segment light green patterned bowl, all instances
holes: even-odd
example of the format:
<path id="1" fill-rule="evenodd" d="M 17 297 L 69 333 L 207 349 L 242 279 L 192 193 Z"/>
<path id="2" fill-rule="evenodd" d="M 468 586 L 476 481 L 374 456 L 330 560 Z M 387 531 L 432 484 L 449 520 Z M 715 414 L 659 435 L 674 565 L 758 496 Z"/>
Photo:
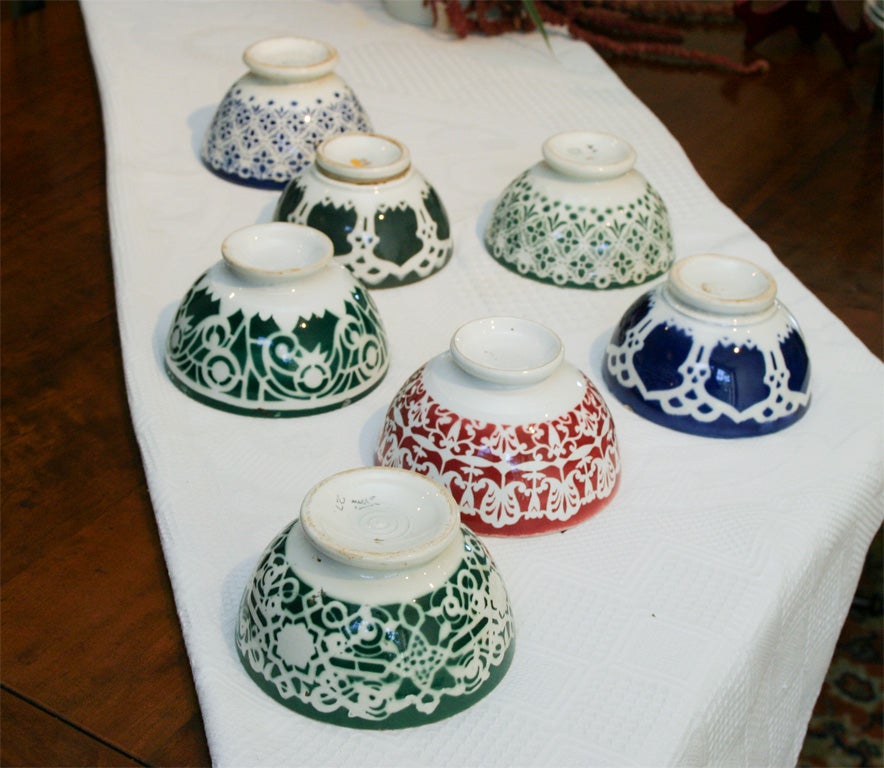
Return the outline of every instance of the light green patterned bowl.
<path id="1" fill-rule="evenodd" d="M 253 416 L 272 417 L 304 416 L 343 407 L 367 395 L 381 382 L 388 368 L 387 337 L 376 306 L 367 291 L 346 268 L 333 262 L 333 245 L 326 235 L 309 227 L 286 223 L 267 223 L 246 227 L 229 234 L 222 246 L 222 259 L 201 275 L 183 298 L 168 332 L 164 364 L 171 381 L 191 398 L 220 410 Z"/>
<path id="2" fill-rule="evenodd" d="M 458 507 L 447 490 L 421 474 L 387 467 L 368 467 L 337 473 L 314 487 L 303 500 L 300 518 L 285 528 L 265 550 L 243 595 L 235 641 L 244 669 L 263 691 L 287 707 L 311 718 L 358 729 L 398 729 L 434 722 L 465 710 L 490 692 L 503 679 L 514 654 L 513 618 L 505 586 L 484 544 L 460 522 Z"/>
<path id="3" fill-rule="evenodd" d="M 635 150 L 623 139 L 603 133 L 579 131 L 554 135 L 543 144 L 543 159 L 509 183 L 495 207 L 485 230 L 485 245 L 492 257 L 513 272 L 538 281 L 566 287 L 608 289 L 644 283 L 666 272 L 674 259 L 673 242 L 667 209 L 660 195 L 634 167 Z"/>

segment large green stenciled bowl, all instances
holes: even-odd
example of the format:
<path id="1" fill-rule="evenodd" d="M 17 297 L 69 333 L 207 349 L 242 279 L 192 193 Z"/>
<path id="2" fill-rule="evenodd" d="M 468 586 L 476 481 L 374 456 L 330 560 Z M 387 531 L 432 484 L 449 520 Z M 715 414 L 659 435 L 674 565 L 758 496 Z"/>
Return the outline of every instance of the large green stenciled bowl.
<path id="1" fill-rule="evenodd" d="M 236 631 L 236 647 L 245 670 L 261 689 L 290 709 L 314 719 L 363 729 L 399 729 L 434 722 L 463 711 L 489 693 L 504 677 L 514 654 L 513 618 L 505 586 L 483 542 L 460 523 L 457 507 L 447 490 L 426 477 L 400 469 L 369 467 L 339 473 L 317 485 L 304 500 L 300 518 L 286 527 L 265 550 L 243 594 Z"/>

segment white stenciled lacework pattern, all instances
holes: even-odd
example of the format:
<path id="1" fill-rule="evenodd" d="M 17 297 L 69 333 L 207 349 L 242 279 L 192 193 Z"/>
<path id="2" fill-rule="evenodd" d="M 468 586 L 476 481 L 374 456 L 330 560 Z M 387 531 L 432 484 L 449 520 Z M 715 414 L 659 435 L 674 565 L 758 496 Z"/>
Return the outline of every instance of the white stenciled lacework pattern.
<path id="1" fill-rule="evenodd" d="M 509 188 L 496 209 L 486 236 L 486 245 L 494 258 L 519 273 L 541 281 L 561 285 L 604 289 L 613 286 L 640 283 L 665 271 L 672 262 L 672 238 L 666 219 L 666 208 L 658 193 L 648 183 L 641 197 L 612 209 L 577 206 L 550 198 L 535 188 L 528 172 L 524 172 Z"/>
<path id="2" fill-rule="evenodd" d="M 712 422 L 724 416 L 737 423 L 749 421 L 765 422 L 777 420 L 807 406 L 810 400 L 810 391 L 797 391 L 789 388 L 790 371 L 780 345 L 796 332 L 788 314 L 778 315 L 779 323 L 774 331 L 777 343 L 757 345 L 752 335 L 751 326 L 689 324 L 685 316 L 675 311 L 659 292 L 652 292 L 648 298 L 650 309 L 641 320 L 627 331 L 622 343 L 607 345 L 607 371 L 618 383 L 627 388 L 636 388 L 644 399 L 656 403 L 667 414 L 690 417 L 701 422 Z M 714 372 L 710 357 L 715 349 L 721 346 L 763 351 L 765 368 L 764 381 L 768 388 L 768 396 L 742 410 L 729 403 L 707 396 L 706 386 Z M 667 389 L 650 389 L 636 370 L 635 357 L 643 348 L 650 333 L 661 326 L 684 331 L 692 337 L 691 347 L 685 359 L 678 367 L 681 382 Z"/>
<path id="3" fill-rule="evenodd" d="M 420 369 L 405 384 L 388 412 L 380 441 L 378 457 L 381 464 L 406 468 L 426 474 L 450 489 L 467 519 L 474 516 L 497 529 L 525 519 L 570 520 L 590 503 L 607 498 L 614 492 L 620 468 L 619 452 L 612 420 L 597 391 L 587 378 L 583 401 L 568 413 L 544 422 L 508 426 L 460 417 L 439 405 L 426 391 Z"/>
<path id="4" fill-rule="evenodd" d="M 287 221 L 315 226 L 325 231 L 336 240 L 336 260 L 345 265 L 369 287 L 404 282 L 411 276 L 420 279 L 428 277 L 446 265 L 452 255 L 453 245 L 448 230 L 447 218 L 443 226 L 438 219 L 445 216 L 435 191 L 425 179 L 414 183 L 417 193 L 388 206 L 353 195 L 318 194 L 311 185 L 297 178 L 292 183 L 296 188 L 286 193 L 303 196 L 298 205 L 285 216 Z M 390 219 L 399 222 L 399 231 L 383 232 L 384 221 L 391 213 Z M 346 232 L 345 242 L 337 242 L 337 231 Z"/>
<path id="5" fill-rule="evenodd" d="M 220 295 L 215 295 L 206 272 L 191 288 L 174 318 L 169 337 L 168 363 L 176 378 L 198 393 L 235 405 L 279 406 L 293 403 L 320 403 L 323 398 L 346 398 L 370 388 L 388 364 L 383 331 L 374 301 L 357 287 L 346 301 L 339 318 L 327 313 L 321 318 L 303 318 L 294 329 L 279 328 L 272 317 L 246 316 L 240 311 L 227 315 Z M 327 322 L 330 318 L 336 321 L 331 343 L 319 344 L 310 335 L 311 324 Z"/>
<path id="6" fill-rule="evenodd" d="M 282 184 L 312 164 L 317 145 L 328 136 L 351 130 L 370 131 L 370 123 L 356 97 L 347 92 L 340 93 L 336 99 L 326 102 L 319 99 L 300 105 L 297 113 L 286 103 L 262 103 L 253 96 L 241 97 L 241 90 L 235 88 L 225 96 L 206 135 L 202 149 L 202 157 L 214 170 L 248 180 Z"/>
<path id="7" fill-rule="evenodd" d="M 325 714 L 341 710 L 346 717 L 380 722 L 409 708 L 431 715 L 446 696 L 467 696 L 478 691 L 504 662 L 513 639 L 511 612 L 505 587 L 480 541 L 464 527 L 463 561 L 452 576 L 433 591 L 414 600 L 387 605 L 362 605 L 342 601 L 297 578 L 286 559 L 286 540 L 297 521 L 274 540 L 257 569 L 241 605 L 236 640 L 238 651 L 252 673 L 283 700 L 297 699 L 302 704 Z"/>

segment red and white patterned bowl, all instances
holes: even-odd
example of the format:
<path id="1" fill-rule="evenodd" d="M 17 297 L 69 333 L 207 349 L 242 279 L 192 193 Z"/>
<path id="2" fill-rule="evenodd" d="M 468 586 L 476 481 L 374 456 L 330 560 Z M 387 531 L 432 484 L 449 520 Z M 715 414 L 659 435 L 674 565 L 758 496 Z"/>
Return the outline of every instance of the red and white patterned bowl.
<path id="1" fill-rule="evenodd" d="M 613 419 L 599 391 L 585 375 L 565 360 L 559 337 L 544 326 L 523 319 L 498 317 L 472 321 L 454 333 L 450 350 L 430 360 L 404 383 L 387 411 L 378 446 L 377 461 L 382 465 L 404 468 L 427 475 L 448 488 L 460 506 L 463 521 L 477 533 L 488 535 L 533 535 L 564 530 L 584 521 L 608 503 L 617 489 L 620 473 L 620 457 Z"/>

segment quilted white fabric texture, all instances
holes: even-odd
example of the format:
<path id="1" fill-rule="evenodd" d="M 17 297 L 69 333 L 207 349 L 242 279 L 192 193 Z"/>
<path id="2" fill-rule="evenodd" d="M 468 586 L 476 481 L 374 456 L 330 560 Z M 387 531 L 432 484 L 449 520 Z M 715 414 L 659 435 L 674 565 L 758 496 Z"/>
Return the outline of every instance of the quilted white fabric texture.
<path id="1" fill-rule="evenodd" d="M 393 20 L 378 2 L 88 2 L 83 3 L 105 119 L 112 247 L 121 339 L 130 405 L 214 762 L 221 766 L 344 765 L 439 766 L 794 765 L 868 546 L 882 519 L 882 366 L 848 330 L 784 268 L 770 249 L 709 191 L 672 135 L 588 46 L 554 35 L 552 55 L 539 35 L 459 40 Z M 447 347 L 452 332 L 465 321 L 491 314 L 521 315 L 547 324 L 563 338 L 568 358 L 596 383 L 612 409 L 621 443 L 623 474 L 618 496 L 599 515 L 567 533 L 529 539 L 486 539 L 508 586 L 516 618 L 516 657 L 500 687 L 467 712 L 426 727 L 397 732 L 363 732 L 314 722 L 284 709 L 255 687 L 238 663 L 233 642 L 237 602 L 264 546 L 297 514 L 300 500 L 315 481 L 347 468 L 371 463 L 385 407 L 411 371 Z M 302 419 L 262 420 L 222 413 L 190 400 L 171 385 L 162 371 L 162 344 L 177 304 L 196 276 L 220 257 L 220 242 L 234 228 L 269 219 L 279 193 L 245 188 L 214 177 L 198 160 L 203 133 L 227 87 L 244 71 L 241 51 L 255 40 L 286 33 L 330 41 L 341 53 L 337 71 L 356 91 L 378 131 L 401 140 L 447 206 L 455 240 L 454 257 L 441 273 L 414 285 L 373 293 L 388 330 L 392 360 L 388 377 L 370 396 L 343 410 Z M 619 316 L 646 287 L 597 292 L 558 288 L 523 279 L 493 262 L 480 238 L 495 198 L 523 168 L 539 160 L 542 141 L 553 133 L 580 128 L 608 131 L 626 138 L 638 151 L 638 166 L 669 204 L 677 256 L 708 250 L 749 258 L 774 273 L 781 298 L 802 324 L 813 363 L 813 400 L 805 418 L 781 433 L 750 440 L 708 440 L 656 427 L 621 407 L 600 383 L 603 349 Z"/>

